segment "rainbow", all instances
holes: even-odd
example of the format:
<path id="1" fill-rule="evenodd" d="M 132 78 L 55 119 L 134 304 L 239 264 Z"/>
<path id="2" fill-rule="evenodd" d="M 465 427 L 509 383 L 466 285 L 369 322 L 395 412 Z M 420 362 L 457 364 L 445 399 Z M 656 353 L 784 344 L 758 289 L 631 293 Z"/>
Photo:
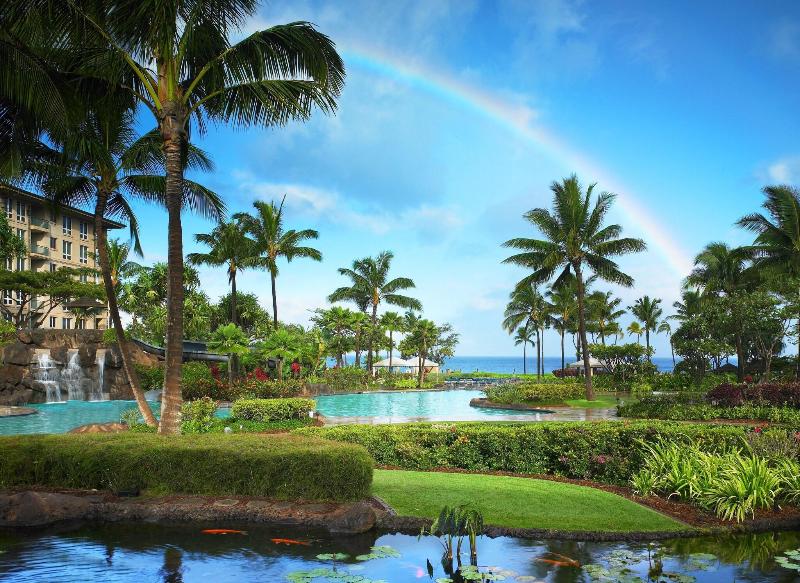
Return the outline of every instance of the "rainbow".
<path id="1" fill-rule="evenodd" d="M 655 249 L 674 273 L 681 278 L 685 277 L 692 268 L 692 260 L 659 223 L 618 180 L 586 156 L 576 151 L 555 135 L 535 123 L 535 112 L 522 105 L 516 104 L 473 86 L 462 82 L 444 73 L 427 68 L 422 65 L 401 60 L 371 48 L 352 46 L 344 50 L 344 57 L 347 64 L 361 68 L 423 90 L 444 100 L 472 111 L 493 121 L 582 176 L 590 177 L 606 190 L 618 193 L 617 206 L 640 232 L 644 233 L 650 247 Z"/>

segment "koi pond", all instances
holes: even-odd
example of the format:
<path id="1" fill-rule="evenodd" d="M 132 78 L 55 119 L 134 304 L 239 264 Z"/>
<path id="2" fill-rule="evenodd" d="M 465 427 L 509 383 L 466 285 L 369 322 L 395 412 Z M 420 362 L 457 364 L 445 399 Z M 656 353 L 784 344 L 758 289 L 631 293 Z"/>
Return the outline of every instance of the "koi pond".
<path id="1" fill-rule="evenodd" d="M 146 524 L 77 525 L 67 529 L 20 533 L 0 531 L 0 581 L 29 582 L 107 581 L 120 582 L 160 581 L 173 583 L 235 581 L 306 583 L 338 582 L 343 583 L 504 581 L 520 583 L 547 582 L 731 582 L 735 581 L 784 582 L 797 581 L 800 564 L 800 533 L 792 532 L 669 540 L 651 544 L 567 541 L 533 541 L 510 538 L 478 537 L 476 565 L 472 567 L 466 540 L 463 549 L 461 568 L 442 559 L 442 545 L 438 538 L 390 534 L 374 534 L 335 538 L 317 531 L 214 524 L 213 528 L 243 528 L 245 534 L 203 534 L 204 526 L 170 526 Z"/>

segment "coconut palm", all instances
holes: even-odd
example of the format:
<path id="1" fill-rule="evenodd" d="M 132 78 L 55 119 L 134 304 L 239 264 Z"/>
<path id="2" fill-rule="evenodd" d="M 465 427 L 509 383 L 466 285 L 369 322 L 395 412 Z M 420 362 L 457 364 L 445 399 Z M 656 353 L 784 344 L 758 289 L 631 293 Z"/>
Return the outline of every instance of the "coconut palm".
<path id="1" fill-rule="evenodd" d="M 515 346 L 523 345 L 523 374 L 527 374 L 527 363 L 526 348 L 529 343 L 533 346 L 535 342 L 535 338 L 527 327 L 523 326 L 518 328 L 514 337 Z"/>
<path id="2" fill-rule="evenodd" d="M 797 188 L 786 185 L 768 186 L 763 189 L 766 199 L 762 206 L 766 211 L 766 215 L 761 213 L 753 213 L 741 218 L 736 224 L 756 234 L 754 244 L 743 248 L 754 257 L 756 267 L 779 274 L 784 277 L 800 278 L 800 192 Z M 800 339 L 799 341 L 795 375 L 800 378 Z M 798 318 L 797 329 L 798 337 L 800 337 L 800 318 Z"/>
<path id="3" fill-rule="evenodd" d="M 327 310 L 318 309 L 312 319 L 313 322 L 320 327 L 325 335 L 325 339 L 332 354 L 336 359 L 336 367 L 343 367 L 345 364 L 345 355 L 352 346 L 352 337 L 353 335 L 352 324 L 354 312 L 346 308 L 339 306 L 333 306 Z"/>
<path id="4" fill-rule="evenodd" d="M 649 359 L 652 360 L 650 353 L 650 332 L 655 331 L 658 327 L 663 311 L 660 305 L 662 300 L 658 298 L 650 298 L 647 294 L 635 301 L 634 305 L 627 307 L 631 312 L 641 323 L 644 331 L 646 342 L 646 347 Z"/>
<path id="5" fill-rule="evenodd" d="M 393 334 L 396 332 L 402 332 L 404 329 L 404 321 L 403 316 L 396 312 L 388 311 L 381 315 L 380 324 L 389 335 L 389 368 L 391 371 L 392 365 L 393 351 L 395 344 Z"/>
<path id="6" fill-rule="evenodd" d="M 107 251 L 109 260 L 110 276 L 112 285 L 115 290 L 118 290 L 123 277 L 127 277 L 143 267 L 129 258 L 132 249 L 130 244 L 115 238 L 108 240 L 107 247 Z"/>
<path id="7" fill-rule="evenodd" d="M 517 238 L 507 241 L 504 246 L 519 250 L 519 252 L 503 261 L 529 269 L 533 272 L 521 281 L 520 285 L 544 283 L 550 280 L 560 271 L 555 280 L 556 286 L 571 275 L 575 275 L 578 306 L 578 324 L 586 377 L 586 398 L 593 401 L 594 395 L 592 383 L 586 324 L 585 287 L 587 272 L 592 272 L 601 279 L 627 287 L 633 284 L 632 278 L 620 270 L 618 265 L 610 258 L 643 250 L 647 247 L 641 239 L 620 237 L 622 226 L 614 224 L 604 226 L 604 220 L 613 202 L 615 195 L 606 192 L 600 193 L 592 207 L 592 199 L 596 184 L 592 184 L 584 191 L 576 176 L 572 176 L 559 182 L 555 182 L 550 186 L 553 193 L 553 211 L 539 207 L 523 215 L 542 235 L 543 239 Z"/>
<path id="8" fill-rule="evenodd" d="M 184 190 L 185 151 L 194 129 L 202 133 L 208 119 L 242 127 L 253 125 L 272 126 L 309 118 L 314 108 L 333 113 L 344 80 L 344 66 L 330 39 L 306 22 L 295 22 L 254 32 L 235 44 L 230 41 L 258 8 L 255 0 L 222 0 L 213 3 L 184 0 L 112 0 L 96 3 L 55 0 L 35 0 L 3 7 L 1 27 L 5 33 L 39 48 L 44 57 L 56 52 L 69 54 L 73 67 L 86 78 L 96 78 L 127 90 L 140 106 L 154 115 L 166 164 L 165 198 L 169 217 L 168 230 L 169 297 L 164 386 L 159 433 L 179 433 L 180 427 L 182 342 L 183 338 L 183 256 L 181 214 Z M 25 95 L 25 88 L 49 93 L 49 85 L 23 68 L 11 67 L 0 81 L 0 94 Z M 41 99 L 32 104 L 42 110 Z"/>
<path id="9" fill-rule="evenodd" d="M 240 222 L 236 220 L 221 222 L 209 233 L 195 234 L 195 241 L 209 247 L 209 251 L 204 253 L 190 253 L 187 257 L 189 264 L 196 265 L 225 266 L 231 291 L 230 322 L 238 327 L 237 294 L 237 285 L 236 278 L 238 273 L 255 265 L 257 255 L 256 244 L 254 240 L 248 237 Z"/>
<path id="10" fill-rule="evenodd" d="M 354 261 L 351 268 L 339 268 L 339 273 L 349 278 L 353 282 L 351 286 L 337 288 L 328 298 L 329 302 L 351 301 L 365 311 L 371 309 L 370 321 L 373 329 L 377 329 L 377 315 L 379 304 L 384 303 L 412 310 L 422 310 L 421 301 L 398 292 L 416 287 L 412 279 L 404 277 L 389 279 L 389 272 L 394 254 L 389 251 L 385 251 L 374 257 L 368 257 Z M 367 367 L 371 372 L 373 359 L 373 337 L 370 333 L 368 344 Z"/>
<path id="11" fill-rule="evenodd" d="M 299 230 L 292 229 L 286 230 L 283 221 L 284 197 L 279 206 L 272 202 L 254 201 L 253 206 L 256 214 L 238 213 L 235 217 L 253 238 L 260 258 L 256 263 L 262 268 L 267 270 L 270 274 L 273 310 L 273 327 L 278 330 L 278 315 L 276 285 L 276 279 L 279 273 L 278 260 L 284 257 L 288 263 L 297 258 L 307 258 L 317 261 L 322 261 L 322 255 L 320 251 L 312 247 L 300 244 L 305 241 L 318 238 L 319 234 L 316 230 L 309 229 Z"/>
<path id="12" fill-rule="evenodd" d="M 441 333 L 440 328 L 435 323 L 430 320 L 424 319 L 419 319 L 409 331 L 403 342 L 404 345 L 417 354 L 418 360 L 418 373 L 417 386 L 421 388 L 424 381 L 425 369 L 425 363 L 431 350 L 438 340 Z"/>
<path id="13" fill-rule="evenodd" d="M 643 328 L 639 322 L 633 321 L 635 322 L 631 322 L 627 328 L 628 335 L 635 335 L 637 338 L 637 344 L 640 344 L 641 337 L 644 332 Z"/>
<path id="14" fill-rule="evenodd" d="M 729 297 L 737 291 L 746 289 L 752 286 L 755 280 L 753 271 L 748 268 L 748 262 L 753 253 L 743 248 L 732 248 L 722 242 L 711 242 L 695 258 L 695 267 L 686 280 L 686 285 L 701 288 L 704 295 L 709 296 L 720 294 Z M 744 348 L 741 331 L 737 328 L 734 334 L 735 347 L 737 356 L 737 375 L 739 380 L 743 380 L 745 359 Z"/>
<path id="15" fill-rule="evenodd" d="M 681 301 L 677 301 L 673 303 L 676 313 L 669 318 L 684 322 L 700 314 L 703 301 L 702 294 L 696 290 L 683 290 L 681 294 Z"/>
<path id="16" fill-rule="evenodd" d="M 669 340 L 672 355 L 673 367 L 675 366 L 675 357 L 674 346 L 672 338 L 672 330 L 671 326 L 666 319 L 660 323 L 657 330 L 657 333 L 662 333 L 667 335 Z"/>
<path id="17" fill-rule="evenodd" d="M 510 300 L 505 309 L 502 326 L 509 334 L 513 334 L 518 328 L 523 327 L 529 330 L 535 331 L 535 343 L 537 347 L 536 361 L 537 365 L 537 376 L 542 376 L 542 337 L 544 328 L 549 321 L 551 308 L 537 288 L 532 285 L 524 285 L 516 288 L 510 295 Z"/>
<path id="18" fill-rule="evenodd" d="M 574 277 L 558 287 L 552 288 L 547 292 L 547 297 L 552 308 L 551 318 L 555 329 L 559 332 L 560 337 L 561 359 L 561 369 L 564 370 L 565 366 L 565 349 L 564 344 L 565 334 L 571 330 L 577 309 L 576 298 L 576 291 Z"/>
<path id="19" fill-rule="evenodd" d="M 605 339 L 607 334 L 613 334 L 618 318 L 625 314 L 625 310 L 619 308 L 622 300 L 613 296 L 612 291 L 602 292 L 598 291 L 588 295 L 586 303 L 588 315 L 600 336 L 601 342 L 605 346 Z"/>

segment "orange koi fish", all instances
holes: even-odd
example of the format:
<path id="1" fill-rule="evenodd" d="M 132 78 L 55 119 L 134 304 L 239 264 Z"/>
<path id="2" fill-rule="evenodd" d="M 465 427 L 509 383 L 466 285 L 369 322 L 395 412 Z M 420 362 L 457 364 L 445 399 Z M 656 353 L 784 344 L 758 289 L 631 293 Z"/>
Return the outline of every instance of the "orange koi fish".
<path id="1" fill-rule="evenodd" d="M 310 546 L 312 545 L 308 542 L 291 539 L 279 538 L 274 538 L 270 540 L 275 544 L 293 545 Z"/>
<path id="2" fill-rule="evenodd" d="M 549 552 L 551 553 L 547 553 L 558 558 L 558 560 L 554 559 L 541 558 L 535 558 L 536 561 L 550 564 L 561 567 L 562 566 L 579 568 L 581 564 L 577 561 L 558 553 Z"/>
<path id="3" fill-rule="evenodd" d="M 221 535 L 237 534 L 241 535 L 245 535 L 248 533 L 245 531 L 229 529 L 206 529 L 201 531 L 202 534 Z"/>

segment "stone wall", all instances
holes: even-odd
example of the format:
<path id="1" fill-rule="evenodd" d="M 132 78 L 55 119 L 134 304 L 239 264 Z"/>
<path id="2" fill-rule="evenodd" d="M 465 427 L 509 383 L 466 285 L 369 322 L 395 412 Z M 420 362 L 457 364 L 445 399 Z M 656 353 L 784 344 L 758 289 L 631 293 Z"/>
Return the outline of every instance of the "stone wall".
<path id="1" fill-rule="evenodd" d="M 104 363 L 104 389 L 109 395 L 109 399 L 132 399 L 133 397 L 123 369 L 119 348 L 115 343 L 110 346 L 103 344 L 103 330 L 65 330 L 37 329 L 18 331 L 16 340 L 2 349 L 3 363 L 0 369 L 0 405 L 16 405 L 46 402 L 46 388 L 34 378 L 33 369 L 37 363 L 36 357 L 37 351 L 48 350 L 51 359 L 61 365 L 66 364 L 69 350 L 78 350 L 78 364 L 91 374 L 97 369 L 97 350 L 105 350 Z M 131 344 L 130 348 L 134 361 L 146 365 L 152 365 L 158 362 L 157 358 L 142 351 L 135 345 Z"/>

